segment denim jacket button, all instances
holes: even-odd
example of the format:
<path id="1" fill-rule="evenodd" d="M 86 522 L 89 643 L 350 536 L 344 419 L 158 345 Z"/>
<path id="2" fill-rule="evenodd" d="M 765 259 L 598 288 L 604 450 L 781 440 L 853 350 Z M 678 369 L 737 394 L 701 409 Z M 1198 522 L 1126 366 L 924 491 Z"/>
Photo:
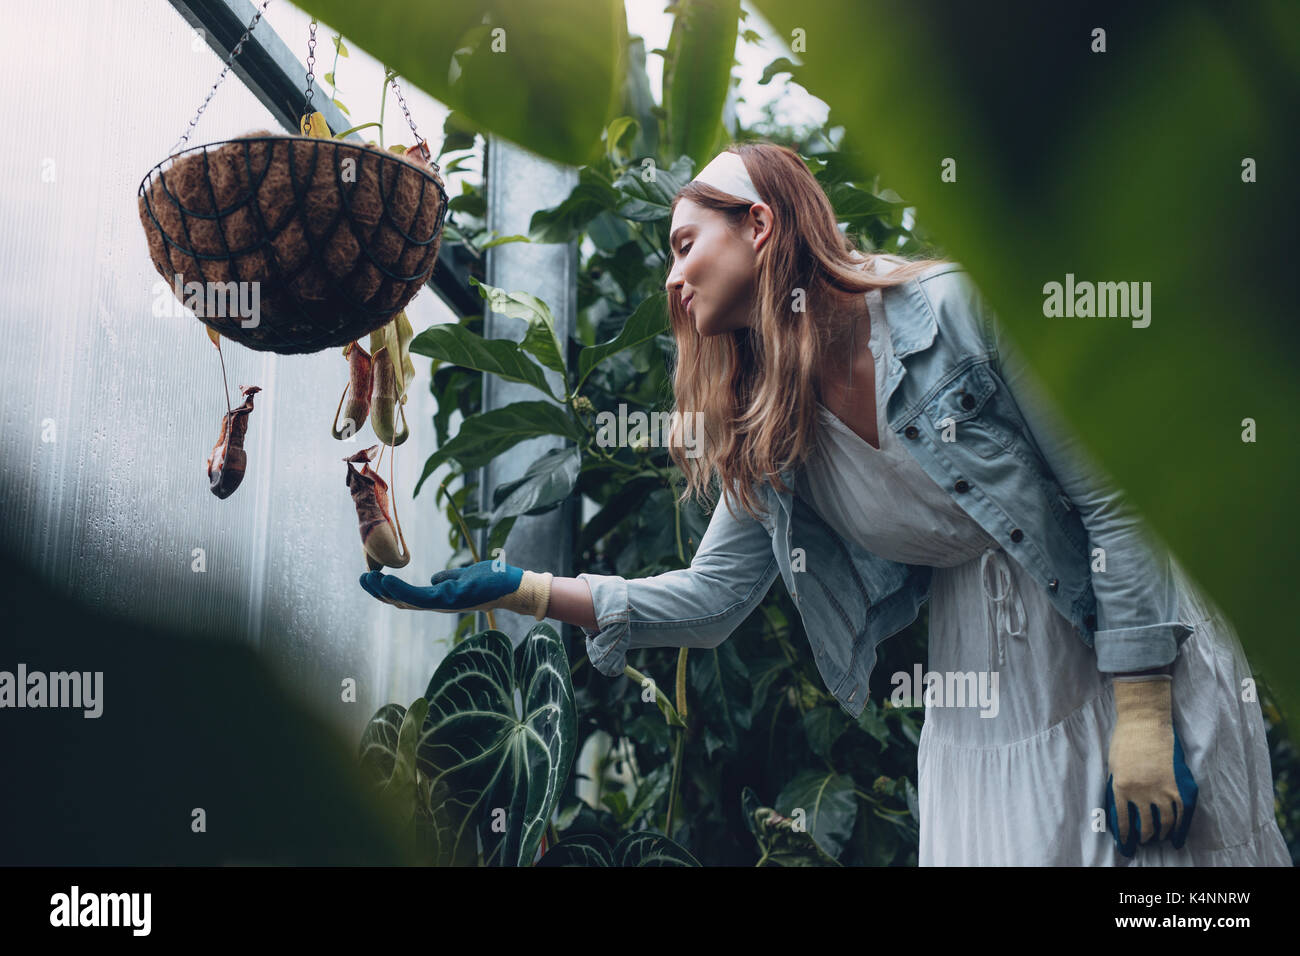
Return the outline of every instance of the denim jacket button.
<path id="1" fill-rule="evenodd" d="M 909 439 L 914 439 L 918 437 L 919 431 L 915 426 L 909 425 L 904 431 L 904 435 Z"/>
<path id="2" fill-rule="evenodd" d="M 963 409 L 969 410 L 973 408 L 975 404 L 975 400 L 974 396 L 968 393 L 962 395 L 960 402 Z"/>
<path id="3" fill-rule="evenodd" d="M 1059 583 L 1058 579 L 1054 578 L 1048 582 L 1048 588 L 1053 591 L 1055 591 L 1058 589 Z"/>
<path id="4" fill-rule="evenodd" d="M 965 479 L 959 479 L 955 484 L 955 490 L 960 493 L 963 493 L 969 490 L 969 485 Z"/>
<path id="5" fill-rule="evenodd" d="M 1023 531 L 1017 527 L 1010 532 L 1010 537 L 1013 542 L 1020 542 L 1023 538 Z"/>

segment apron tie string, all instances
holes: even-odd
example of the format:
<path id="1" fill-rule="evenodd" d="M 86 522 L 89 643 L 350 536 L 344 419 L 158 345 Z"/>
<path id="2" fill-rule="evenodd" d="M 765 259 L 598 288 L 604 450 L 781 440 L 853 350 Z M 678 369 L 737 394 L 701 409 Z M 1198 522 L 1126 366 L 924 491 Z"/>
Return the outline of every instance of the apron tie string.
<path id="1" fill-rule="evenodd" d="M 998 671 L 1006 662 L 1004 636 L 1025 638 L 1026 614 L 1018 592 L 1014 586 L 1012 574 L 1004 550 L 999 547 L 986 549 L 981 557 L 980 570 L 982 587 L 987 600 L 985 606 L 989 609 L 990 647 L 989 672 Z"/>

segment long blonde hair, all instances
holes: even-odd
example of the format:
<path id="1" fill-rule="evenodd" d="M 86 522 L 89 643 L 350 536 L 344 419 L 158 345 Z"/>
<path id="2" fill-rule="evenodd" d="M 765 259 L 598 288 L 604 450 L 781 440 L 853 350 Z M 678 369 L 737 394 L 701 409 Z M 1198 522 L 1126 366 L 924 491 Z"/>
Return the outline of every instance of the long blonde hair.
<path id="1" fill-rule="evenodd" d="M 677 346 L 673 370 L 674 425 L 668 443 L 669 453 L 687 478 L 678 503 L 692 496 L 709 501 L 712 479 L 732 491 L 749 515 L 756 516 L 760 503 L 754 485 L 767 480 L 781 491 L 788 491 L 778 473 L 805 462 L 821 433 L 815 404 L 821 397 L 815 374 L 820 354 L 842 342 L 854 317 L 836 308 L 832 290 L 861 293 L 905 283 L 942 260 L 923 260 L 859 251 L 838 228 L 835 212 L 821 186 L 795 151 L 776 144 L 752 141 L 726 147 L 741 158 L 758 193 L 773 210 L 771 234 L 756 256 L 757 285 L 756 312 L 752 326 L 708 337 L 700 336 L 675 289 L 668 296 L 670 326 Z M 703 183 L 691 182 L 676 193 L 671 210 L 684 198 L 722 213 L 737 230 L 752 204 Z M 685 415 L 702 412 L 703 446 L 695 457 L 685 455 L 680 423 Z M 879 258 L 901 264 L 885 275 L 873 274 Z M 793 309 L 795 290 L 803 290 L 802 310 Z"/>

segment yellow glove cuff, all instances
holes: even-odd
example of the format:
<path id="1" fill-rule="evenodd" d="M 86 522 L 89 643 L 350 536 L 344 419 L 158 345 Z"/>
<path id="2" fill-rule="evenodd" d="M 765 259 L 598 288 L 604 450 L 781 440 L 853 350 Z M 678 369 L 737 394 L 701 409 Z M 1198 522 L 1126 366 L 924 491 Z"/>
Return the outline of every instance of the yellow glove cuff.
<path id="1" fill-rule="evenodd" d="M 518 589 L 500 599 L 499 607 L 523 615 L 529 615 L 538 620 L 545 618 L 549 604 L 553 574 L 549 572 L 535 572 L 524 569 Z"/>
<path id="2" fill-rule="evenodd" d="M 1173 727 L 1171 705 L 1171 675 L 1150 675 L 1139 678 L 1113 678 L 1116 718 L 1108 758 L 1118 810 L 1120 842 L 1128 840 L 1128 805 L 1130 801 L 1136 806 L 1142 826 L 1142 842 L 1164 838 L 1172 829 L 1176 814 L 1181 817 L 1183 806 L 1173 771 Z M 1160 811 L 1160 832 L 1156 834 L 1150 808 L 1153 803 Z"/>
<path id="3" fill-rule="evenodd" d="M 1168 675 L 1145 675 L 1139 678 L 1119 677 L 1112 679 L 1117 721 L 1149 723 L 1155 726 L 1171 727 L 1171 693 L 1172 677 Z"/>

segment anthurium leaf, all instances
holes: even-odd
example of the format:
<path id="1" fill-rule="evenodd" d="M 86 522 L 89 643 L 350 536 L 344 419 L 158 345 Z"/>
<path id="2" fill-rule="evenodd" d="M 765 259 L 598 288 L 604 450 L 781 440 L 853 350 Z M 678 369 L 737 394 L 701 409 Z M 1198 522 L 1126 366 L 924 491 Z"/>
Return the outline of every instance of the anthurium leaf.
<path id="1" fill-rule="evenodd" d="M 530 466 L 520 479 L 504 483 L 496 488 L 493 495 L 494 509 L 489 520 L 494 523 L 510 516 L 542 514 L 569 497 L 575 487 L 581 463 L 581 452 L 575 445 L 549 450 Z"/>
<path id="2" fill-rule="evenodd" d="M 618 335 L 610 341 L 583 348 L 578 354 L 578 379 L 574 386 L 575 393 L 579 390 L 592 370 L 603 361 L 611 356 L 649 340 L 668 329 L 667 294 L 661 291 L 646 298 L 626 320 Z"/>
<path id="3" fill-rule="evenodd" d="M 463 114 L 465 121 L 558 162 L 581 166 L 601 154 L 601 133 L 620 107 L 628 39 L 625 11 L 621 0 L 440 0 L 369 0 L 363 5 L 350 0 L 303 0 L 301 9 L 337 27 L 362 49 L 443 104 Z"/>
<path id="4" fill-rule="evenodd" d="M 543 365 L 558 372 L 563 376 L 566 370 L 561 347 L 556 334 L 554 318 L 547 304 L 535 295 L 521 291 L 511 291 L 487 285 L 470 276 L 470 283 L 475 285 L 493 312 L 521 319 L 528 323 L 528 327 L 519 347 L 535 356 Z"/>
<path id="5" fill-rule="evenodd" d="M 380 793 L 402 820 L 413 820 L 418 806 L 416 780 L 416 751 L 421 728 L 428 711 L 428 702 L 420 697 L 406 710 L 400 727 L 392 775 Z"/>
<path id="6" fill-rule="evenodd" d="M 549 849 L 536 866 L 577 866 L 582 867 L 599 866 L 609 867 L 613 865 L 613 857 L 608 843 L 599 834 L 585 833 L 566 837 Z"/>
<path id="7" fill-rule="evenodd" d="M 858 808 L 854 781 L 849 775 L 811 769 L 803 771 L 787 784 L 776 800 L 776 810 L 783 816 L 800 819 L 817 844 L 830 856 L 838 858 L 852 831 Z"/>
<path id="8" fill-rule="evenodd" d="M 679 0 L 664 60 L 663 97 L 668 116 L 668 140 L 673 155 L 688 154 L 700 168 L 718 151 L 724 132 L 721 118 L 729 89 L 732 65 L 735 58 L 740 10 L 739 0 Z"/>
<path id="9" fill-rule="evenodd" d="M 457 324 L 445 323 L 431 326 L 414 337 L 410 344 L 410 351 L 456 365 L 494 374 L 504 379 L 530 385 L 554 398 L 542 368 L 523 351 L 518 343 L 504 339 L 486 339 Z"/>
<path id="10" fill-rule="evenodd" d="M 925 4 L 890 6 L 853 0 L 754 0 L 778 36 L 797 28 L 820 45 L 801 65 L 800 80 L 845 127 L 844 148 L 905 196 L 947 253 L 966 268 L 1078 438 L 1239 633 L 1251 664 L 1271 677 L 1294 708 L 1300 708 L 1300 643 L 1292 639 L 1286 601 L 1268 598 L 1293 590 L 1293 529 L 1300 525 L 1300 503 L 1277 490 L 1292 485 L 1300 422 L 1291 414 L 1273 415 L 1268 439 L 1263 411 L 1300 406 L 1300 383 L 1289 357 L 1295 353 L 1293 223 L 1300 208 L 1300 181 L 1280 172 L 1300 144 L 1295 115 L 1300 83 L 1300 4 L 1272 2 L 1235 7 L 1164 0 L 1109 7 L 1103 32 L 1091 7 L 1017 4 L 1015 16 L 990 18 L 978 5 L 945 6 L 942 17 Z M 1069 274 L 1078 282 L 1119 282 L 1149 289 L 1147 327 L 1134 327 L 1135 314 L 1072 318 L 1045 314 L 1046 284 L 1066 282 Z M 1225 250 L 1251 250 L 1233 259 L 1225 285 Z M 1258 440 L 1245 438 L 1246 419 L 1258 422 Z M 1193 73 L 1162 66 L 1197 62 Z"/>
<path id="11" fill-rule="evenodd" d="M 472 416 L 463 421 L 457 435 L 431 455 L 416 486 L 417 492 L 425 480 L 443 463 L 454 459 L 467 471 L 480 467 L 523 439 L 548 434 L 561 435 L 577 441 L 582 438 L 581 430 L 563 408 L 545 401 L 526 401 L 515 403 Z"/>
<path id="12" fill-rule="evenodd" d="M 454 648 L 437 668 L 425 693 L 430 708 L 419 743 L 418 761 L 421 772 L 430 778 L 450 819 L 457 819 L 460 829 L 442 830 L 435 836 L 440 858 L 449 857 L 458 844 L 482 839 L 485 864 L 510 866 L 531 865 L 576 753 L 576 710 L 568 660 L 560 636 L 547 624 L 541 621 L 529 630 L 516 652 L 506 634 L 490 629 L 470 637 Z M 516 690 L 522 702 L 522 712 L 515 705 Z"/>
<path id="13" fill-rule="evenodd" d="M 391 777 L 395 763 L 400 730 L 407 709 L 400 704 L 389 704 L 379 709 L 363 729 L 359 747 L 360 763 L 364 777 L 377 787 L 385 785 Z"/>
<path id="14" fill-rule="evenodd" d="M 663 835 L 647 831 L 627 833 L 616 845 L 613 850 L 614 866 L 700 866 L 699 861 L 686 849 Z"/>
<path id="15" fill-rule="evenodd" d="M 796 828 L 794 819 L 781 815 L 774 808 L 762 806 L 755 792 L 749 786 L 742 789 L 742 814 L 749 829 L 758 844 L 760 855 L 759 865 L 788 866 L 841 866 L 839 862 L 820 847 L 809 831 Z"/>

